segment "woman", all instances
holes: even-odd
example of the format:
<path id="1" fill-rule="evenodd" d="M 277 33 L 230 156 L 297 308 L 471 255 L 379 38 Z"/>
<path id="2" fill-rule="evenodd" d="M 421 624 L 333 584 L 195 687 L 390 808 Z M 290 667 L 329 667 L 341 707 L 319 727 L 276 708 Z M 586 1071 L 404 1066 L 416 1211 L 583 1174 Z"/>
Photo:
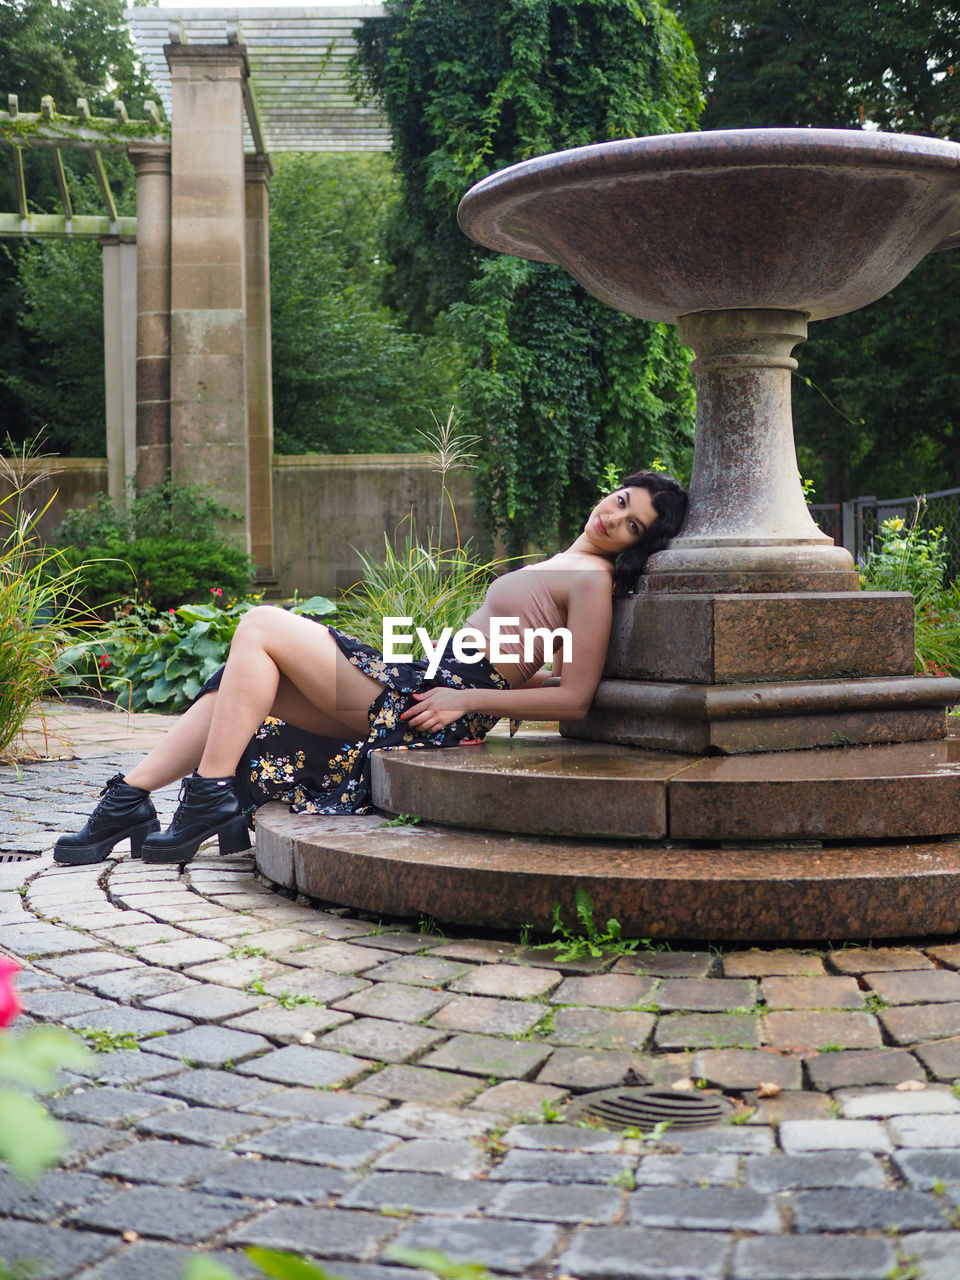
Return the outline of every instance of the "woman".
<path id="1" fill-rule="evenodd" d="M 667 475 L 639 472 L 597 503 L 572 546 L 548 560 L 505 575 L 492 583 L 482 607 L 467 621 L 478 633 L 480 660 L 445 659 L 429 681 L 424 660 L 396 663 L 335 629 L 267 605 L 245 613 L 233 638 L 225 667 L 208 683 L 161 744 L 129 772 L 109 779 L 102 800 L 82 830 L 57 841 L 55 861 L 74 865 L 104 860 L 117 842 L 129 837 L 133 854 L 152 862 L 185 863 L 210 836 L 218 835 L 222 854 L 248 848 L 247 815 L 269 799 L 286 799 L 298 813 L 364 813 L 368 806 L 370 754 L 375 749 L 454 745 L 480 741 L 500 717 L 543 720 L 576 719 L 586 716 L 602 672 L 612 619 L 612 595 L 633 588 L 648 557 L 678 533 L 686 510 L 686 493 Z M 568 630 L 569 653 L 549 671 L 542 670 L 543 646 L 509 661 L 489 643 L 493 618 L 518 618 L 520 632 Z M 189 771 L 171 827 L 163 833 L 148 794 Z M 550 675 L 560 675 L 557 685 L 544 686 Z"/>

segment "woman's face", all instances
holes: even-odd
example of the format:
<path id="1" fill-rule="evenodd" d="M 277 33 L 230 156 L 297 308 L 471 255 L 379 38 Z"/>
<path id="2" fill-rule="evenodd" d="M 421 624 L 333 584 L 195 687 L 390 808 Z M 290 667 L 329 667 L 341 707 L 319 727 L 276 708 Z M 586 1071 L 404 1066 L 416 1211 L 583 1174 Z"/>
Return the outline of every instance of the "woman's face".
<path id="1" fill-rule="evenodd" d="M 643 539 L 658 518 L 650 493 L 646 488 L 631 486 L 620 488 L 603 498 L 592 510 L 582 533 L 604 554 L 615 556 Z"/>

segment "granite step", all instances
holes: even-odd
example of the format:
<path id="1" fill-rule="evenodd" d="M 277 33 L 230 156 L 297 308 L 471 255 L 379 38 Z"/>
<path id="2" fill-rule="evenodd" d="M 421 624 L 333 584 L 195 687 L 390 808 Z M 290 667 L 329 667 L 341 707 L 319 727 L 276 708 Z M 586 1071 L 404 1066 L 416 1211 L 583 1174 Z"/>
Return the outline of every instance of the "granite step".
<path id="1" fill-rule="evenodd" d="M 570 740 L 555 734 L 489 739 L 481 746 L 374 754 L 371 785 L 376 806 L 393 813 L 411 813 L 443 825 L 531 835 L 652 840 L 736 841 L 929 839 L 960 834 L 960 742 L 951 739 L 810 751 L 769 752 L 747 756 L 694 756 Z"/>
<path id="2" fill-rule="evenodd" d="M 326 818 L 292 814 L 281 804 L 267 805 L 257 813 L 256 863 L 264 877 L 300 894 L 386 916 L 431 916 L 446 923 L 518 930 L 527 925 L 549 933 L 556 904 L 570 924 L 575 921 L 574 891 L 584 889 L 594 901 L 596 919 L 618 918 L 625 936 L 755 942 L 951 934 L 960 930 L 960 841 L 941 841 L 786 847 L 774 841 L 726 848 L 511 835 L 430 825 L 385 826 L 383 815 Z"/>

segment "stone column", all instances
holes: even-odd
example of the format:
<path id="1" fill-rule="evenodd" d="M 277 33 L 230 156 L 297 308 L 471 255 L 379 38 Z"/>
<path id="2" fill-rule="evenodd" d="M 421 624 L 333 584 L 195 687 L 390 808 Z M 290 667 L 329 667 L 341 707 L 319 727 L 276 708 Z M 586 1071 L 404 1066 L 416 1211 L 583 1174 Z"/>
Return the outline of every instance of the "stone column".
<path id="1" fill-rule="evenodd" d="M 244 48 L 238 45 L 175 45 L 164 47 L 172 80 L 171 288 L 171 471 L 174 481 L 199 485 L 244 520 L 239 540 L 249 551 L 246 350 L 246 254 L 242 84 L 248 72 Z M 238 526 L 231 524 L 226 531 L 236 536 Z"/>
<path id="2" fill-rule="evenodd" d="M 170 471 L 170 187 L 171 159 L 169 149 L 131 147 L 128 152 L 136 173 L 137 193 L 137 307 L 136 330 L 136 486 L 139 491 L 150 485 L 161 483 Z"/>
<path id="3" fill-rule="evenodd" d="M 272 581 L 275 576 L 272 484 L 273 428 L 269 241 L 269 181 L 273 171 L 269 156 L 259 154 L 246 156 L 246 256 L 248 444 L 249 458 L 249 519 L 251 552 L 260 582 Z"/>
<path id="4" fill-rule="evenodd" d="M 797 364 L 790 353 L 807 335 L 805 314 L 760 308 L 696 313 L 680 317 L 680 340 L 696 352 L 697 428 L 689 510 L 681 535 L 649 560 L 645 584 L 650 590 L 759 592 L 859 590 L 859 580 L 852 557 L 816 526 L 805 504 L 798 473 L 790 403 L 790 378 Z"/>
<path id="5" fill-rule="evenodd" d="M 134 480 L 136 469 L 136 426 L 137 404 L 136 384 L 137 280 L 137 246 L 133 243 L 124 243 L 116 236 L 101 237 L 103 286 L 105 397 L 109 496 L 118 507 L 126 506 L 128 483 Z"/>

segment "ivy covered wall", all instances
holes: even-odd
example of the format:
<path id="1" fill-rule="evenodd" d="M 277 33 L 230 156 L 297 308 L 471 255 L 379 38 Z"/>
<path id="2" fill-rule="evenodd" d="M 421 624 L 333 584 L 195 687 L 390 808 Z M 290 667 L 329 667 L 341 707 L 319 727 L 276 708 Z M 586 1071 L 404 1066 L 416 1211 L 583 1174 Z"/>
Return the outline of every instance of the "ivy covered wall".
<path id="1" fill-rule="evenodd" d="M 694 413 L 691 378 L 674 329 L 630 319 L 594 300 L 562 268 L 494 254 L 467 240 L 456 224 L 456 206 L 468 187 L 489 173 L 528 157 L 614 138 L 695 129 L 701 105 L 698 69 L 690 41 L 671 12 L 656 0 L 386 0 L 386 16 L 361 28 L 357 78 L 389 115 L 402 197 L 391 219 L 386 249 L 393 266 L 388 299 L 417 330 L 454 322 L 466 361 L 459 398 L 469 429 L 482 435 L 478 468 L 479 506 L 513 552 L 531 543 L 545 548 L 577 531 L 606 464 L 633 471 L 658 457 L 671 469 L 688 467 Z"/>

